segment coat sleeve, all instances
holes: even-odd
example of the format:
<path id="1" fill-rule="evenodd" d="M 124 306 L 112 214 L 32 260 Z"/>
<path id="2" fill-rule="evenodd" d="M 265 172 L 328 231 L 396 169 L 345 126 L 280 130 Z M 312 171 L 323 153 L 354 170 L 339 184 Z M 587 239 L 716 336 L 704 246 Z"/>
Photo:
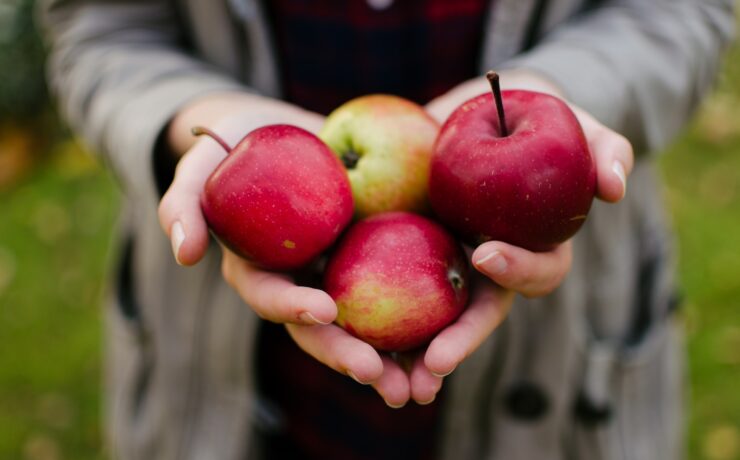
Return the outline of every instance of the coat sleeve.
<path id="1" fill-rule="evenodd" d="M 178 110 L 189 101 L 208 92 L 246 89 L 235 80 L 188 54 L 183 46 L 171 2 L 166 0 L 106 1 L 84 1 L 42 0 L 40 19 L 49 46 L 48 79 L 52 90 L 56 95 L 63 116 L 94 150 L 103 154 L 126 187 L 135 190 L 151 189 L 154 183 L 152 153 L 159 134 Z"/>
<path id="2" fill-rule="evenodd" d="M 734 31 L 733 0 L 608 0 L 546 34 L 536 46 L 506 65 L 531 69 L 548 77 L 561 86 L 570 100 L 591 113 L 599 120 L 630 138 L 637 152 L 662 149 L 679 132 L 715 79 L 721 56 Z"/>

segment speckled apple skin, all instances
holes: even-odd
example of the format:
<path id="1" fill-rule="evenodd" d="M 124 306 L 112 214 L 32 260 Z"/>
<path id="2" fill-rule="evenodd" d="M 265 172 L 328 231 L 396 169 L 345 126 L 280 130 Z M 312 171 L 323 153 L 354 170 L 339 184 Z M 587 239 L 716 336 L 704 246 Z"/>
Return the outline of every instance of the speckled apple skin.
<path id="1" fill-rule="evenodd" d="M 439 124 L 419 104 L 393 95 L 376 94 L 356 98 L 340 106 L 328 116 L 319 136 L 340 157 L 349 149 L 361 156 L 356 166 L 348 171 L 358 219 L 383 212 L 398 211 L 407 211 L 419 213 L 429 212 L 428 191 L 429 167 L 434 144 L 439 131 Z"/>
<path id="2" fill-rule="evenodd" d="M 596 170 L 582 129 L 574 114 L 564 102 L 552 96 L 530 91 L 512 90 L 502 92 L 509 136 L 501 137 L 496 107 L 491 94 L 483 94 L 464 103 L 448 119 L 441 129 L 432 159 L 430 177 L 430 201 L 438 218 L 461 235 L 467 243 L 476 245 L 489 240 L 499 240 L 535 251 L 549 250 L 573 236 L 585 221 L 596 190 Z"/>
<path id="3" fill-rule="evenodd" d="M 351 227 L 339 243 L 327 266 L 324 281 L 325 289 L 337 304 L 338 312 L 336 323 L 357 337 L 381 351 L 405 351 L 425 345 L 443 328 L 455 320 L 462 312 L 467 304 L 469 287 L 469 271 L 466 257 L 461 247 L 446 230 L 429 219 L 410 213 L 396 212 L 380 214 L 363 220 Z"/>
<path id="4" fill-rule="evenodd" d="M 333 243 L 352 218 L 353 208 L 350 185 L 344 167 L 325 144 L 314 135 L 303 129 L 288 125 L 271 125 L 254 130 L 246 136 L 219 165 L 207 180 L 201 199 L 201 208 L 209 226 L 218 239 L 235 252 L 263 268 L 275 270 L 290 270 L 304 266 Z"/>

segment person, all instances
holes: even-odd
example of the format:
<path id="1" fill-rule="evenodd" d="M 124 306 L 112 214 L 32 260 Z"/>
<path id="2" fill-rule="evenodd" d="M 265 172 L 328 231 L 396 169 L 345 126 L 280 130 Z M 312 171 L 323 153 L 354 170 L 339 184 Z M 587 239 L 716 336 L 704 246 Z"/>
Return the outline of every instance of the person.
<path id="1" fill-rule="evenodd" d="M 49 76 L 63 113 L 80 135 L 105 157 L 127 193 L 121 232 L 121 261 L 109 312 L 106 406 L 113 452 L 124 459 L 351 458 L 589 458 L 680 459 L 682 450 L 682 363 L 670 240 L 663 219 L 652 156 L 678 133 L 714 80 L 723 47 L 731 37 L 734 19 L 731 0 L 580 1 L 576 0 L 463 0 L 271 1 L 240 0 L 44 1 L 43 22 L 50 45 Z M 546 253 L 534 253 L 497 241 L 481 244 L 470 256 L 481 276 L 467 311 L 404 366 L 333 325 L 337 307 L 324 291 L 301 285 L 288 275 L 265 272 L 212 242 L 198 204 L 205 179 L 225 155 L 215 142 L 190 135 L 193 125 L 208 126 L 233 145 L 250 130 L 271 123 L 289 123 L 317 132 L 327 112 L 353 96 L 386 91 L 418 101 L 441 122 L 462 102 L 489 89 L 482 73 L 491 68 L 500 70 L 502 86 L 548 92 L 569 101 L 583 127 L 597 167 L 597 201 L 577 237 Z"/>

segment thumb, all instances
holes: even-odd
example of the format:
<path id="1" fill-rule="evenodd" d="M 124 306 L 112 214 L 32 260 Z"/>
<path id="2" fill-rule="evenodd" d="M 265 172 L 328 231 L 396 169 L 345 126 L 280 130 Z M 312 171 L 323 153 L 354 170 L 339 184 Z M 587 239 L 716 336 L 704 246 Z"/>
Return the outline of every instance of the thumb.
<path id="1" fill-rule="evenodd" d="M 626 179 L 632 170 L 634 162 L 634 152 L 631 144 L 624 136 L 612 130 L 599 122 L 589 114 L 577 107 L 571 105 L 583 129 L 596 165 L 597 173 L 597 197 L 607 202 L 614 203 L 619 201 L 625 196 L 627 184 Z"/>
<path id="2" fill-rule="evenodd" d="M 208 177 L 225 156 L 223 149 L 212 139 L 204 138 L 196 143 L 180 160 L 172 183 L 160 202 L 158 214 L 161 227 L 170 239 L 174 256 L 177 262 L 182 265 L 192 265 L 198 262 L 204 255 L 208 246 L 208 228 L 200 207 L 200 197 Z"/>

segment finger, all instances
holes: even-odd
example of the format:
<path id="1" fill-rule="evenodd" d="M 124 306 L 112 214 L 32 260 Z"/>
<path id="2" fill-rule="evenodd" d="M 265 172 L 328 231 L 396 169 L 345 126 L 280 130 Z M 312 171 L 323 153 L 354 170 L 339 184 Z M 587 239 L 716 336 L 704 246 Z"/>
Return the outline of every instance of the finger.
<path id="1" fill-rule="evenodd" d="M 225 248 L 222 263 L 222 270 L 224 278 L 237 292 L 244 301 L 254 310 L 257 315 L 266 320 L 278 323 L 292 323 L 310 325 L 320 324 L 325 325 L 331 323 L 336 318 L 337 312 L 336 304 L 328 294 L 320 289 L 298 286 L 286 275 L 260 270 L 247 261 Z"/>
<path id="2" fill-rule="evenodd" d="M 480 279 L 470 305 L 456 321 L 438 334 L 431 342 L 424 357 L 425 365 L 433 375 L 440 377 L 448 375 L 468 356 L 477 349 L 480 345 L 505 318 L 513 300 L 513 291 L 505 290 L 489 282 Z"/>
<path id="3" fill-rule="evenodd" d="M 610 133 L 599 136 L 590 143 L 590 147 L 595 154 L 597 173 L 597 197 L 608 202 L 618 202 L 626 195 L 627 186 L 626 179 L 633 167 L 633 160 L 632 145 L 622 136 L 610 131 Z"/>
<path id="4" fill-rule="evenodd" d="M 410 387 L 408 375 L 404 371 L 395 361 L 385 354 L 382 358 L 383 370 L 382 374 L 372 385 L 388 406 L 395 409 L 401 408 L 407 403 L 410 398 Z"/>
<path id="5" fill-rule="evenodd" d="M 584 111 L 576 108 L 575 112 L 584 130 L 596 165 L 597 175 L 597 197 L 608 202 L 619 202 L 626 193 L 626 180 L 633 168 L 634 156 L 631 144 L 625 137 L 606 127 Z"/>
<path id="6" fill-rule="evenodd" d="M 434 401 L 442 386 L 443 378 L 438 376 L 433 375 L 425 365 L 423 355 L 421 355 L 415 361 L 409 377 L 411 392 L 411 398 L 421 405 L 427 405 Z"/>
<path id="7" fill-rule="evenodd" d="M 496 283 L 503 287 L 520 293 L 526 297 L 538 297 L 548 294 L 560 285 L 570 269 L 572 261 L 572 243 L 568 241 L 557 246 L 554 250 L 545 252 L 532 252 L 519 247 L 496 241 L 481 244 L 473 253 L 472 260 L 474 267 Z"/>
<path id="8" fill-rule="evenodd" d="M 187 153 L 179 161 L 172 183 L 160 202 L 158 213 L 161 227 L 170 239 L 174 257 L 182 265 L 192 265 L 198 262 L 203 256 L 208 246 L 209 239 L 207 225 L 203 217 L 200 206 L 200 196 L 208 176 L 216 167 L 225 155 L 220 147 L 210 139 L 205 139 L 200 141 Z"/>
<path id="9" fill-rule="evenodd" d="M 347 375 L 362 384 L 370 384 L 379 380 L 384 372 L 384 363 L 378 353 L 369 345 L 350 335 L 342 329 L 335 325 L 315 326 L 306 326 L 290 324 L 286 324 L 286 328 L 293 339 L 300 348 L 323 364 L 340 373 Z"/>

